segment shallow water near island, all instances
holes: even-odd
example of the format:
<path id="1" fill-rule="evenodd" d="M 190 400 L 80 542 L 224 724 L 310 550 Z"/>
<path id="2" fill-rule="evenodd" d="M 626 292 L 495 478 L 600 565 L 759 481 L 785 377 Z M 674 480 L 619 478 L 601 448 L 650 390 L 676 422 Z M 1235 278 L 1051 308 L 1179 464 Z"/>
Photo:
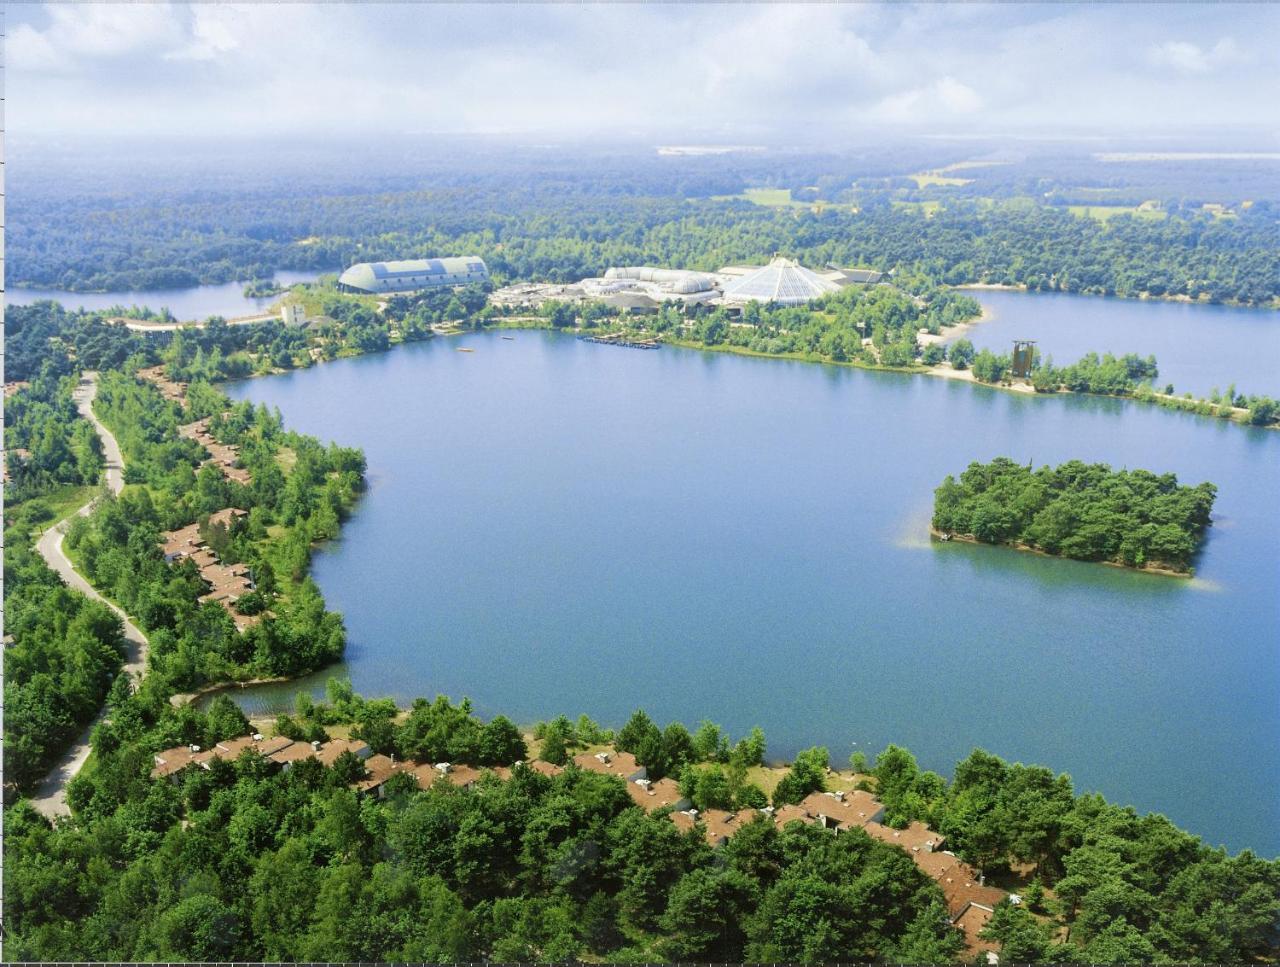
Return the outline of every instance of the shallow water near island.
<path id="1" fill-rule="evenodd" d="M 1280 434 L 1108 398 L 1032 398 L 945 380 L 674 349 L 649 352 L 582 343 L 562 334 L 523 332 L 442 339 L 226 387 L 231 396 L 278 405 L 291 428 L 366 449 L 370 488 L 337 540 L 318 551 L 313 572 L 331 607 L 344 613 L 350 637 L 345 663 L 298 683 L 235 692 L 236 700 L 256 712 L 288 710 L 299 687 L 319 694 L 330 674 L 345 674 L 366 695 L 471 697 L 479 713 L 523 721 L 583 711 L 612 726 L 642 706 L 660 721 L 714 719 L 735 734 L 763 725 L 772 758 L 824 743 L 838 764 L 856 749 L 873 753 L 892 741 L 909 747 L 925 767 L 946 772 L 975 746 L 1072 774 L 1078 788 L 1161 813 L 1216 844 L 1280 854 L 1280 607 L 1275 582 L 1280 569 Z M 1215 524 L 1191 581 L 926 538 L 933 490 L 945 475 L 1000 455 L 1038 464 L 1075 458 L 1177 473 L 1184 482 L 1214 481 L 1220 489 Z"/>

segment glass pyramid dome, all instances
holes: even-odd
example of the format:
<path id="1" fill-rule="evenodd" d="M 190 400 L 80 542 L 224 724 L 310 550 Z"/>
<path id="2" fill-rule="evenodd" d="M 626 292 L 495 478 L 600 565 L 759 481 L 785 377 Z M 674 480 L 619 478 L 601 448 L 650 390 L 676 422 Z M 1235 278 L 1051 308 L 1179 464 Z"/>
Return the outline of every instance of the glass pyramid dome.
<path id="1" fill-rule="evenodd" d="M 778 257 L 766 265 L 726 285 L 723 291 L 724 302 L 741 303 L 754 301 L 793 305 L 803 304 L 839 289 L 840 285 L 821 277 L 792 260 Z"/>

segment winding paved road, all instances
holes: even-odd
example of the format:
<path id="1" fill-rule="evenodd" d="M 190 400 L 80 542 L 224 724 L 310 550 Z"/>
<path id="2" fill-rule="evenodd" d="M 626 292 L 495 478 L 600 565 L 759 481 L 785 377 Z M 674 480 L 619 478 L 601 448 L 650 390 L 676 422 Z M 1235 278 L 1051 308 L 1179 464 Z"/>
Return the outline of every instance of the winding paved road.
<path id="1" fill-rule="evenodd" d="M 121 609 L 106 599 L 77 572 L 63 550 L 66 520 L 47 529 L 36 542 L 37 551 L 66 584 L 90 598 L 104 603 L 121 618 L 127 649 L 123 670 L 140 679 L 145 671 L 148 643 L 146 638 Z M 105 707 L 85 729 L 45 778 L 31 798 L 32 805 L 47 817 L 70 814 L 66 799 L 66 786 L 83 766 L 91 751 L 90 737 L 93 729 L 106 713 Z M 86 371 L 73 395 L 80 413 L 95 429 L 102 443 L 105 460 L 106 483 L 111 492 L 118 495 L 124 487 L 122 454 L 114 437 L 96 417 L 91 406 L 97 390 L 97 373 Z M 77 511 L 78 516 L 88 516 L 97 501 L 96 497 Z"/>

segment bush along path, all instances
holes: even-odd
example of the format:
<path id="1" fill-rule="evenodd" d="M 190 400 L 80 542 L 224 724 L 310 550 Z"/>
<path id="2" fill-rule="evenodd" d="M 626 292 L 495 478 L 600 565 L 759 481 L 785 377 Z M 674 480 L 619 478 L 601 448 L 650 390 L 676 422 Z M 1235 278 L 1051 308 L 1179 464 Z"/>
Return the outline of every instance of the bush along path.
<path id="1" fill-rule="evenodd" d="M 70 587 L 91 599 L 102 602 L 120 617 L 127 651 L 121 672 L 141 679 L 146 667 L 148 639 L 119 607 L 101 595 L 74 567 L 63 548 L 67 518 L 48 528 L 38 539 L 36 549 L 48 565 Z M 70 813 L 66 797 L 67 786 L 85 764 L 92 749 L 91 734 L 106 713 L 106 707 L 85 727 L 72 746 L 67 749 L 29 799 L 39 812 L 50 818 Z M 124 488 L 123 457 L 116 439 L 94 414 L 92 404 L 97 391 L 97 372 L 85 372 L 74 394 L 79 412 L 93 426 L 101 441 L 105 460 L 105 484 L 110 493 L 118 496 Z M 96 497 L 78 510 L 76 516 L 88 517 L 100 499 Z"/>

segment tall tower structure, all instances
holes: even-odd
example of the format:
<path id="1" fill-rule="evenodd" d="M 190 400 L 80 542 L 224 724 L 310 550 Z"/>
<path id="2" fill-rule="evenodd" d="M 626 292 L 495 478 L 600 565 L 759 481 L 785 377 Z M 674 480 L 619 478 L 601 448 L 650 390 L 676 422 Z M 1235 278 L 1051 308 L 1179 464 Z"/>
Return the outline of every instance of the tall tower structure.
<path id="1" fill-rule="evenodd" d="M 1035 356 L 1035 341 L 1029 340 L 1015 340 L 1012 358 L 1011 374 L 1018 378 L 1030 378 Z"/>

